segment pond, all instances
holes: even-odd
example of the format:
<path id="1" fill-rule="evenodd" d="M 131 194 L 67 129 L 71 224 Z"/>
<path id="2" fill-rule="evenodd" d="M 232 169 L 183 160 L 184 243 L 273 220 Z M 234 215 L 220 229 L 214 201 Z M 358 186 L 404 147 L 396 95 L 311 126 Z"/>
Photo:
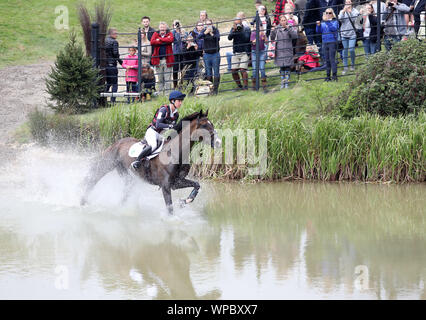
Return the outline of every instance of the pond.
<path id="1" fill-rule="evenodd" d="M 90 196 L 88 206 L 80 208 L 81 182 L 88 169 L 90 156 L 33 147 L 13 161 L 3 166 L 0 176 L 0 299 L 294 299 L 426 299 L 425 281 L 426 277 L 426 184 L 386 185 L 351 183 L 322 183 L 292 182 L 245 184 L 204 181 L 195 203 L 179 209 L 176 199 L 189 195 L 190 189 L 173 193 L 176 216 L 168 218 L 161 193 L 157 187 L 138 182 L 125 205 L 120 202 L 125 184 L 115 172 L 103 178 Z"/>

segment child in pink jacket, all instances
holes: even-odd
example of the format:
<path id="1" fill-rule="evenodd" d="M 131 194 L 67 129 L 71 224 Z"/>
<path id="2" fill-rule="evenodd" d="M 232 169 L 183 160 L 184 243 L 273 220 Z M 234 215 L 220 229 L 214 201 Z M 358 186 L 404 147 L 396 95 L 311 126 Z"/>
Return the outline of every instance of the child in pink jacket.
<path id="1" fill-rule="evenodd" d="M 126 84 L 127 92 L 138 92 L 138 57 L 136 54 L 137 50 L 136 47 L 130 47 L 129 50 L 129 54 L 123 61 L 122 67 L 126 69 L 126 74 L 125 72 L 126 78 Z M 136 97 L 132 97 L 132 102 L 134 102 Z M 130 98 L 129 96 L 128 101 L 130 104 Z"/>

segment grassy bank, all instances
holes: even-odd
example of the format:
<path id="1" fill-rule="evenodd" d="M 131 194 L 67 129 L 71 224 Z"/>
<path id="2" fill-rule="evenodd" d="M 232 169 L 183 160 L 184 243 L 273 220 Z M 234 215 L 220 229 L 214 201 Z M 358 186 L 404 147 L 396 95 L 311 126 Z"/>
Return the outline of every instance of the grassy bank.
<path id="1" fill-rule="evenodd" d="M 71 0 L 56 1 L 50 0 L 38 0 L 26 1 L 11 0 L 0 2 L 0 32 L 2 36 L 0 40 L 0 54 L 2 58 L 0 62 L 0 68 L 12 65 L 33 63 L 42 60 L 53 60 L 58 52 L 67 42 L 69 30 L 56 30 L 55 21 L 60 14 L 55 13 L 56 6 L 64 6 L 68 9 L 69 17 L 69 29 L 75 28 L 81 36 L 81 28 L 78 21 L 77 10 L 77 4 L 81 1 Z M 111 26 L 117 27 L 120 32 L 136 32 L 140 24 L 141 17 L 147 15 L 151 17 L 151 24 L 156 28 L 159 22 L 164 20 L 171 25 L 173 19 L 180 19 L 183 25 L 192 25 L 197 21 L 200 10 L 207 10 L 211 18 L 215 21 L 229 19 L 235 16 L 237 11 L 246 11 L 248 16 L 254 12 L 254 5 L 252 0 L 236 1 L 217 0 L 209 2 L 203 1 L 179 0 L 181 1 L 165 0 L 160 1 L 150 0 L 139 1 L 133 0 L 114 0 L 110 2 L 112 10 L 112 17 Z M 92 11 L 95 1 L 86 1 L 87 7 Z"/>
<path id="2" fill-rule="evenodd" d="M 217 129 L 267 129 L 267 172 L 260 176 L 246 176 L 251 164 L 195 166 L 194 172 L 200 176 L 229 179 L 258 179 L 262 180 L 301 179 L 334 181 L 339 180 L 382 181 L 426 181 L 426 113 L 422 113 L 417 117 L 382 117 L 365 114 L 351 119 L 343 119 L 331 106 L 331 97 L 337 97 L 347 84 L 341 83 L 334 84 L 314 83 L 299 83 L 293 90 L 281 91 L 266 95 L 252 92 L 239 96 L 235 93 L 202 99 L 188 98 L 181 110 L 181 116 L 203 109 L 209 109 L 209 117 Z M 72 139 L 77 145 L 88 146 L 99 140 L 104 147 L 122 137 L 129 136 L 142 138 L 156 108 L 167 101 L 163 98 L 150 103 L 130 105 L 120 105 L 107 109 L 102 109 L 88 115 L 72 116 L 44 116 L 40 114 L 32 121 L 33 135 L 38 132 L 40 141 L 52 142 Z"/>

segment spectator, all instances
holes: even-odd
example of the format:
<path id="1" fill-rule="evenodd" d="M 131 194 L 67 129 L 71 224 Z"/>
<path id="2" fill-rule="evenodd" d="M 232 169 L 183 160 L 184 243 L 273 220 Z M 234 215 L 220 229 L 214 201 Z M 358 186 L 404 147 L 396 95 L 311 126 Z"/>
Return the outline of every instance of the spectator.
<path id="1" fill-rule="evenodd" d="M 106 62 L 107 60 L 106 67 L 106 87 L 105 91 L 108 92 L 110 87 L 112 88 L 112 93 L 117 92 L 118 88 L 118 74 L 117 61 L 121 66 L 123 62 L 120 58 L 119 49 L 119 44 L 117 40 L 117 29 L 113 28 L 108 30 L 108 35 L 105 40 L 105 46 Z M 111 101 L 113 104 L 116 100 L 115 97 L 111 97 Z"/>
<path id="2" fill-rule="evenodd" d="M 408 13 L 404 14 L 404 18 L 407 26 L 409 26 L 412 19 L 412 11 L 411 9 Z M 400 0 L 400 2 L 408 6 L 409 8 L 412 5 L 413 1 L 414 0 Z"/>
<path id="3" fill-rule="evenodd" d="M 147 63 L 142 66 L 141 87 L 141 89 L 143 85 L 142 96 L 142 101 L 148 100 L 152 100 L 151 99 L 152 92 L 155 86 L 155 78 L 154 69 Z"/>
<path id="4" fill-rule="evenodd" d="M 290 74 L 291 68 L 294 64 L 293 53 L 293 39 L 296 39 L 298 35 L 297 32 L 297 28 L 292 26 L 289 24 L 285 15 L 281 15 L 279 20 L 280 24 L 274 28 L 271 34 L 271 40 L 276 40 L 275 57 L 275 65 L 280 66 L 281 84 L 281 89 L 289 87 Z"/>
<path id="5" fill-rule="evenodd" d="M 183 57 L 184 67 L 185 71 L 183 76 L 183 80 L 187 81 L 187 85 L 192 84 L 192 87 L 190 93 L 193 93 L 195 90 L 194 80 L 197 74 L 198 61 L 201 55 L 197 44 L 194 39 L 192 34 L 189 34 L 186 39 L 186 43 L 184 43 L 183 52 Z"/>
<path id="6" fill-rule="evenodd" d="M 192 32 L 192 35 L 194 39 L 197 44 L 199 53 L 200 53 L 200 58 L 203 57 L 204 43 L 204 38 L 203 38 L 200 36 L 202 31 L 204 27 L 204 23 L 200 21 L 198 21 L 196 25 L 196 26 Z M 197 61 L 197 74 L 199 70 L 199 58 Z"/>
<path id="7" fill-rule="evenodd" d="M 407 35 L 407 25 L 405 21 L 404 14 L 409 12 L 410 8 L 406 5 L 402 3 L 398 3 L 397 0 L 389 0 L 386 4 L 386 15 L 384 21 L 385 26 L 384 31 L 384 37 L 385 47 L 387 51 L 391 50 L 393 43 L 399 42 L 402 38 L 402 37 Z"/>
<path id="8" fill-rule="evenodd" d="M 219 47 L 220 35 L 219 30 L 213 26 L 212 21 L 208 19 L 206 21 L 205 28 L 201 32 L 198 38 L 204 39 L 204 55 L 203 55 L 206 74 L 206 79 L 213 82 L 214 88 L 214 93 L 217 94 L 218 89 L 220 82 L 220 45 Z"/>
<path id="9" fill-rule="evenodd" d="M 141 61 L 142 65 L 146 64 L 150 64 L 152 53 L 152 49 L 150 41 L 148 40 L 147 33 L 144 31 L 142 31 L 141 34 Z"/>
<path id="10" fill-rule="evenodd" d="M 204 47 L 204 41 L 203 37 L 200 37 L 200 35 L 204 27 L 204 23 L 200 21 L 198 21 L 192 32 L 192 35 L 197 44 L 199 52 L 200 51 L 202 51 Z"/>
<path id="11" fill-rule="evenodd" d="M 319 51 L 321 47 L 321 35 L 316 33 L 316 22 L 321 19 L 319 7 L 318 0 L 307 0 L 304 17 L 302 22 L 309 44 L 317 44 Z"/>
<path id="12" fill-rule="evenodd" d="M 270 17 L 268 15 L 266 7 L 262 5 L 257 5 L 259 6 L 256 6 L 259 13 L 260 21 L 260 25 L 263 26 L 263 30 L 266 30 L 266 37 L 269 38 L 271 31 L 272 26 Z M 256 25 L 256 18 L 254 17 L 252 23 L 251 21 L 251 25 Z"/>
<path id="13" fill-rule="evenodd" d="M 301 56 L 305 53 L 307 44 L 308 44 L 308 41 L 306 36 L 300 27 L 296 29 L 298 30 L 298 36 L 296 40 L 297 41 L 293 41 L 294 47 L 294 53 L 296 56 L 296 58 Z"/>
<path id="14" fill-rule="evenodd" d="M 173 23 L 173 28 L 174 28 L 172 32 L 173 36 L 173 52 L 174 56 L 173 73 L 173 85 L 176 90 L 178 82 L 179 74 L 183 67 L 183 39 L 186 38 L 186 32 L 181 28 L 181 24 L 179 20 L 175 20 Z"/>
<path id="15" fill-rule="evenodd" d="M 326 10 L 328 8 L 332 8 L 335 15 L 337 15 L 341 12 L 340 11 L 344 6 L 344 1 L 346 0 L 318 0 L 318 6 L 320 10 L 320 16 L 323 16 L 323 14 Z"/>
<path id="16" fill-rule="evenodd" d="M 410 8 L 410 10 L 412 10 L 414 18 L 414 28 L 416 36 L 418 35 L 421 23 L 421 12 L 426 11 L 426 0 L 414 0 L 411 5 Z M 425 14 L 423 12 L 423 18 Z"/>
<path id="17" fill-rule="evenodd" d="M 150 18 L 147 16 L 143 16 L 141 20 L 142 26 L 141 30 L 146 32 L 148 40 L 150 41 L 155 31 L 151 26 L 150 28 Z"/>
<path id="18" fill-rule="evenodd" d="M 289 3 L 288 3 L 286 4 L 285 5 L 285 15 L 287 19 L 288 24 L 289 24 L 292 26 L 298 26 L 299 22 L 297 16 L 294 15 L 294 6 Z"/>
<path id="19" fill-rule="evenodd" d="M 369 3 L 364 6 L 361 10 L 362 18 L 360 22 L 363 26 L 363 43 L 365 55 L 368 60 L 370 55 L 374 54 L 376 52 L 377 44 L 377 17 L 375 14 L 373 6 Z"/>
<path id="20" fill-rule="evenodd" d="M 151 44 L 153 49 L 153 53 L 152 57 L 151 62 L 155 69 L 155 75 L 156 81 L 158 88 L 157 94 L 165 94 L 165 91 L 171 90 L 171 81 L 173 69 L 174 58 L 172 45 L 174 40 L 173 35 L 168 28 L 167 24 L 164 22 L 160 22 L 159 27 L 159 31 L 155 32 L 151 39 Z"/>
<path id="21" fill-rule="evenodd" d="M 296 0 L 294 4 L 295 4 L 295 12 L 299 19 L 299 22 L 302 22 L 304 18 L 306 3 L 307 5 L 307 0 Z M 316 19 L 315 21 L 317 21 Z"/>
<path id="22" fill-rule="evenodd" d="M 267 42 L 267 38 L 263 24 L 260 28 L 259 37 L 259 65 L 260 77 L 263 89 L 266 93 L 267 89 L 267 82 L 265 70 L 266 54 L 266 47 L 265 43 Z M 252 68 L 252 81 L 253 89 L 256 89 L 257 70 L 256 51 L 256 30 L 253 30 L 250 37 L 250 40 L 252 44 L 251 53 L 253 70 Z"/>
<path id="23" fill-rule="evenodd" d="M 300 72 L 304 72 L 312 70 L 320 66 L 319 61 L 319 54 L 316 45 L 307 45 L 305 54 L 298 58 L 298 71 Z"/>
<path id="24" fill-rule="evenodd" d="M 259 6 L 263 5 L 262 4 L 262 0 L 256 0 L 255 3 L 256 13 L 258 10 Z"/>
<path id="25" fill-rule="evenodd" d="M 125 76 L 126 85 L 126 89 L 128 93 L 137 93 L 138 91 L 138 56 L 136 55 L 137 49 L 133 46 L 129 48 L 129 54 L 124 60 L 122 64 L 122 67 L 126 69 Z M 136 97 L 132 97 L 132 102 L 134 102 Z M 130 98 L 129 96 L 127 100 L 129 104 L 130 102 Z"/>
<path id="26" fill-rule="evenodd" d="M 284 14 L 285 9 L 285 5 L 286 3 L 290 3 L 294 8 L 295 6 L 292 0 L 277 0 L 276 3 L 274 12 L 274 19 L 273 24 L 274 26 L 278 26 L 280 22 L 280 17 L 283 13 Z"/>
<path id="27" fill-rule="evenodd" d="M 355 25 L 354 23 L 359 14 L 358 10 L 352 7 L 352 0 L 345 0 L 345 6 L 340 12 L 338 17 L 341 23 L 340 30 L 341 38 L 343 46 L 343 61 L 344 67 L 342 73 L 343 76 L 348 70 L 348 50 L 351 58 L 351 71 L 355 70 L 355 45 L 357 41 L 357 37 Z"/>
<path id="28" fill-rule="evenodd" d="M 244 27 L 246 27 L 250 28 L 250 25 L 246 18 L 245 13 L 241 11 L 237 13 L 236 17 L 241 20 L 242 23 Z"/>
<path id="29" fill-rule="evenodd" d="M 386 14 L 386 4 L 384 2 L 380 1 L 379 0 L 380 4 L 381 14 L 382 15 L 381 19 L 383 22 Z M 377 4 L 377 0 L 371 0 L 370 3 L 373 6 L 374 12 L 378 13 Z"/>
<path id="30" fill-rule="evenodd" d="M 251 50 L 251 45 L 250 38 L 251 32 L 249 27 L 244 27 L 240 18 L 236 17 L 233 26 L 230 31 L 228 36 L 228 40 L 233 41 L 232 71 L 232 76 L 237 85 L 239 90 L 248 90 L 248 75 L 247 71 L 249 62 L 249 54 Z M 241 73 L 244 85 L 244 88 L 241 84 L 239 73 L 240 71 Z"/>
<path id="31" fill-rule="evenodd" d="M 208 15 L 206 10 L 202 10 L 201 12 L 200 10 L 199 17 L 199 21 L 201 21 L 204 25 L 207 19 L 208 19 Z"/>
<path id="32" fill-rule="evenodd" d="M 322 34 L 322 42 L 324 58 L 326 65 L 326 70 L 327 76 L 325 81 L 331 81 L 330 74 L 332 72 L 334 81 L 337 81 L 337 68 L 336 59 L 337 43 L 338 39 L 337 34 L 339 27 L 339 25 L 334 12 L 332 8 L 327 8 L 323 15 L 322 20 L 324 21 L 317 21 L 317 25 L 316 29 L 317 33 Z"/>

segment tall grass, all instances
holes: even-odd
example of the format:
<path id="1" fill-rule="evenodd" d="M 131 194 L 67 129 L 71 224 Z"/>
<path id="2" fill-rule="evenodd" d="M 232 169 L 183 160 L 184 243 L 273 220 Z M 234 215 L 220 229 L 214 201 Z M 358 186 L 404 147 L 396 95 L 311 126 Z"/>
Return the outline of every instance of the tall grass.
<path id="1" fill-rule="evenodd" d="M 255 93 L 249 93 L 237 98 L 233 95 L 225 95 L 200 99 L 188 98 L 180 110 L 181 117 L 196 111 L 209 109 L 209 118 L 217 129 L 267 129 L 267 171 L 260 176 L 248 176 L 249 163 L 237 164 L 236 157 L 237 140 L 233 141 L 235 164 L 194 165 L 193 173 L 200 176 L 227 179 L 257 179 L 262 180 L 299 179 L 333 181 L 341 180 L 358 181 L 395 181 L 399 182 L 414 181 L 426 181 L 426 113 L 422 113 L 417 117 L 384 117 L 366 114 L 350 119 L 343 119 L 338 113 L 328 109 L 327 94 L 337 95 L 346 86 L 341 84 L 333 86 L 309 83 L 300 85 L 293 90 L 283 91 L 266 95 Z M 128 136 L 142 138 L 155 110 L 167 101 L 166 97 L 150 103 L 130 105 L 119 105 L 103 110 L 95 117 L 80 116 L 81 124 L 94 123 L 98 126 L 100 142 L 104 145 L 108 145 L 120 138 Z"/>

